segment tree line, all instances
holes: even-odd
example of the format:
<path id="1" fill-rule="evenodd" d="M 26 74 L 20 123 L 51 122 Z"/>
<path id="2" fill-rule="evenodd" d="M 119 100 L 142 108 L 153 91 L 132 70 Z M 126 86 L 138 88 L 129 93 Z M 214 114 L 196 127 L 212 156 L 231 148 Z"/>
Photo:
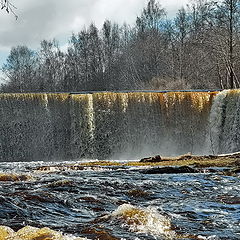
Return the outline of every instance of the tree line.
<path id="1" fill-rule="evenodd" d="M 144 89 L 211 89 L 240 88 L 240 0 L 225 0 L 221 1 L 199 0 L 193 0 L 186 6 L 179 9 L 174 19 L 169 19 L 166 12 L 158 1 L 150 0 L 137 18 L 134 25 L 125 24 L 121 25 L 106 20 L 100 30 L 93 23 L 76 33 L 71 35 L 67 51 L 62 51 L 56 40 L 43 40 L 40 44 L 40 49 L 35 51 L 26 46 L 19 46 L 13 47 L 2 69 L 4 76 L 5 82 L 1 87 L 1 92 L 65 92 L 117 90 Z"/>

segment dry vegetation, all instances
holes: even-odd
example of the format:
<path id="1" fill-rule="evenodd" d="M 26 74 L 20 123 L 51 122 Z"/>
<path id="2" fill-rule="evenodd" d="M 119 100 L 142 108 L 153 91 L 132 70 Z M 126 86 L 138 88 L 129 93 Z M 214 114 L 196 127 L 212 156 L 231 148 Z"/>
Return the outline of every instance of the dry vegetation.
<path id="1" fill-rule="evenodd" d="M 191 166 L 199 168 L 220 167 L 236 167 L 240 166 L 240 161 L 238 157 L 232 156 L 194 156 L 186 154 L 181 156 L 175 157 L 162 157 L 160 161 L 156 162 L 148 161 L 143 162 L 141 161 L 130 161 L 126 162 L 112 161 L 99 161 L 81 162 L 74 164 L 55 165 L 51 166 L 41 166 L 36 169 L 36 171 L 47 171 L 55 169 L 55 171 L 76 170 L 102 170 L 102 167 L 142 167 L 146 166 L 153 167 L 179 166 Z"/>

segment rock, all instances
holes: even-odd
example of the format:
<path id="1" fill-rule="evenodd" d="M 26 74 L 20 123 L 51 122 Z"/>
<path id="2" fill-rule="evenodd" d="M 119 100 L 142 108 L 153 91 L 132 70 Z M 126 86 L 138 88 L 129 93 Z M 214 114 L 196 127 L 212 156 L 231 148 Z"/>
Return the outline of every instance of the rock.
<path id="1" fill-rule="evenodd" d="M 127 193 L 128 196 L 138 198 L 144 198 L 149 196 L 149 192 L 144 191 L 140 189 L 131 189 L 133 190 L 129 190 Z"/>
<path id="2" fill-rule="evenodd" d="M 227 169 L 222 172 L 223 175 L 228 176 L 238 176 L 236 175 L 240 173 L 240 168 L 239 167 L 235 167 L 237 168 Z"/>
<path id="3" fill-rule="evenodd" d="M 219 200 L 223 203 L 228 204 L 240 204 L 240 197 L 236 196 L 223 195 L 216 198 Z"/>
<path id="4" fill-rule="evenodd" d="M 239 168 L 235 168 L 231 171 L 235 173 L 240 173 L 240 167 Z"/>
<path id="5" fill-rule="evenodd" d="M 21 175 L 10 173 L 0 173 L 0 181 L 25 181 L 32 180 L 32 177 L 30 175 L 26 175 L 22 174 Z"/>
<path id="6" fill-rule="evenodd" d="M 160 162 L 162 160 L 160 155 L 156 155 L 155 157 L 144 158 L 139 161 L 141 162 Z"/>
<path id="7" fill-rule="evenodd" d="M 196 169 L 192 168 L 188 166 L 183 166 L 179 167 L 168 167 L 154 168 L 148 169 L 143 171 L 143 173 L 148 174 L 171 174 L 188 173 L 199 173 L 200 171 Z"/>
<path id="8" fill-rule="evenodd" d="M 235 161 L 234 164 L 235 166 L 239 167 L 240 165 L 240 160 L 239 159 Z"/>

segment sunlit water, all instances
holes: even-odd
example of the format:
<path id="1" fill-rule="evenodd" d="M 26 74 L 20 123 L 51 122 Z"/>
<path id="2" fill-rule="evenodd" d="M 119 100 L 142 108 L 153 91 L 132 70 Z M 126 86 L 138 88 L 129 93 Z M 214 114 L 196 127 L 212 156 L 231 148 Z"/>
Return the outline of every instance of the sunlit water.
<path id="1" fill-rule="evenodd" d="M 36 162 L 34 163 L 1 163 L 0 172 L 28 174 L 32 176 L 32 180 L 15 182 L 5 181 L 0 182 L 0 225 L 8 226 L 16 231 L 27 225 L 40 228 L 45 227 L 71 235 L 91 239 L 204 239 L 240 239 L 240 206 L 239 201 L 233 201 L 240 198 L 239 176 L 227 176 L 209 173 L 205 174 L 164 174 L 160 175 L 145 174 L 141 168 L 119 167 L 106 167 L 76 171 L 69 170 L 45 172 L 33 171 L 37 166 L 46 165 L 46 163 Z"/>

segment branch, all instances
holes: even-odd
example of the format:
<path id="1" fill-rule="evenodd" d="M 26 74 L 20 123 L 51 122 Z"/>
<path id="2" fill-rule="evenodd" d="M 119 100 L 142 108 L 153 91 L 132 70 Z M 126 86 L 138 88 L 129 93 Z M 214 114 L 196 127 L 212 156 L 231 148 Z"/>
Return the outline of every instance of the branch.
<path id="1" fill-rule="evenodd" d="M 1 10 L 4 10 L 8 13 L 10 13 L 14 15 L 17 21 L 18 17 L 15 12 L 16 7 L 8 0 L 0 0 L 0 4 Z"/>

